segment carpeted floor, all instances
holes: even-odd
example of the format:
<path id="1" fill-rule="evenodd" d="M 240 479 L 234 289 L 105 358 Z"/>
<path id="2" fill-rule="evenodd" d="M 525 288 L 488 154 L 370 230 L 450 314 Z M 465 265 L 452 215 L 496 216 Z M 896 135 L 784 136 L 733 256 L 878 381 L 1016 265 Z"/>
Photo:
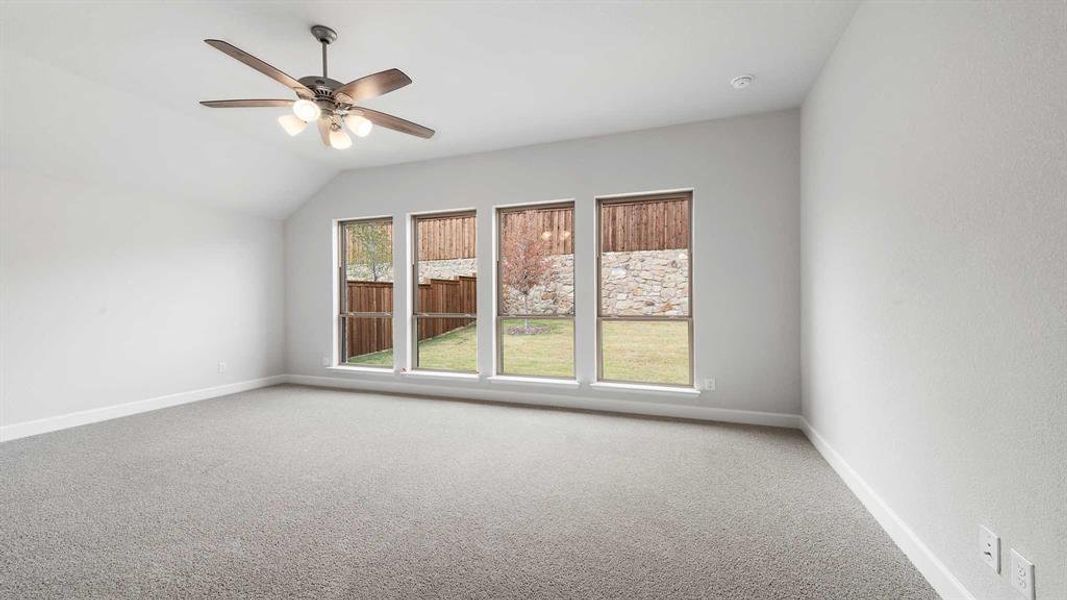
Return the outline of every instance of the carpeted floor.
<path id="1" fill-rule="evenodd" d="M 0 598 L 675 598 L 754 599 L 937 598 L 934 592 L 799 431 L 709 424 L 279 386 L 0 444 Z"/>

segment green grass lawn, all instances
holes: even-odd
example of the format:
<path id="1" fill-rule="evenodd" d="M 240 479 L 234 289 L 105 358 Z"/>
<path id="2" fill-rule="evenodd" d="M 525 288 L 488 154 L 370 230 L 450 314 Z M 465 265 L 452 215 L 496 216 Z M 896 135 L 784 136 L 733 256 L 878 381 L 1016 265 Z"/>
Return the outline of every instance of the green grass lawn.
<path id="1" fill-rule="evenodd" d="M 477 372 L 476 341 L 476 326 L 471 324 L 419 342 L 418 347 L 418 368 L 437 370 L 468 372 Z"/>
<path id="2" fill-rule="evenodd" d="M 614 380 L 687 385 L 689 377 L 688 350 L 688 328 L 685 322 L 609 321 L 603 323 L 604 365 L 604 380 Z M 522 327 L 523 320 L 503 320 L 503 374 L 543 376 L 568 378 L 573 377 L 573 322 L 565 319 L 530 320 L 531 327 L 548 329 L 542 333 L 531 335 L 505 333 L 511 328 Z M 429 369 L 474 372 L 476 368 L 476 350 L 475 327 L 471 325 L 419 342 L 419 367 Z M 389 350 L 348 359 L 348 364 L 366 366 L 393 366 L 393 352 Z"/>
<path id="3" fill-rule="evenodd" d="M 675 321 L 603 321 L 602 326 L 602 336 L 604 365 L 602 378 L 611 381 L 625 381 L 680 385 L 689 385 L 688 323 Z"/>
<path id="4" fill-rule="evenodd" d="M 473 372 L 477 371 L 475 325 L 469 325 L 419 342 L 419 364 L 421 368 L 439 370 Z M 347 364 L 365 366 L 384 366 L 391 367 L 393 363 L 393 350 L 383 351 L 350 358 Z"/>
<path id="5" fill-rule="evenodd" d="M 562 378 L 574 378 L 573 358 L 574 336 L 573 320 L 567 319 L 529 320 L 530 329 L 539 330 L 544 327 L 547 331 L 535 334 L 508 334 L 508 330 L 524 328 L 523 319 L 507 319 L 502 321 L 503 343 L 501 374 L 523 376 L 540 376 Z"/>

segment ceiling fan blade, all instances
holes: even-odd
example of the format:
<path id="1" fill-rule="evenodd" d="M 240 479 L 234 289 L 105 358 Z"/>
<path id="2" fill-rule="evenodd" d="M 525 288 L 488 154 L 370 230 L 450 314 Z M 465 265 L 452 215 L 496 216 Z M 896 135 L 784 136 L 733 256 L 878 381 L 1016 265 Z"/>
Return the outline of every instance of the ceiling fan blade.
<path id="1" fill-rule="evenodd" d="M 309 99 L 314 99 L 314 92 L 292 77 L 276 68 L 244 51 L 222 40 L 206 39 L 206 43 L 235 59 L 253 68 L 293 90 L 300 98 Z"/>
<path id="2" fill-rule="evenodd" d="M 219 100 L 201 101 L 200 103 L 205 106 L 215 108 L 238 108 L 261 107 L 291 107 L 295 100 L 273 99 L 231 99 L 229 100 Z"/>
<path id="3" fill-rule="evenodd" d="M 376 125 L 404 133 L 424 138 L 430 138 L 435 134 L 434 130 L 428 128 L 410 121 L 388 114 L 357 106 L 353 112 L 357 112 Z"/>
<path id="4" fill-rule="evenodd" d="M 398 69 L 393 68 L 360 78 L 350 82 L 334 91 L 334 95 L 340 100 L 348 104 L 382 95 L 403 87 L 412 83 L 411 79 L 404 73 Z"/>
<path id="5" fill-rule="evenodd" d="M 318 119 L 318 127 L 321 139 L 325 146 L 331 147 L 329 136 L 331 129 L 331 124 L 328 118 L 324 116 Z"/>

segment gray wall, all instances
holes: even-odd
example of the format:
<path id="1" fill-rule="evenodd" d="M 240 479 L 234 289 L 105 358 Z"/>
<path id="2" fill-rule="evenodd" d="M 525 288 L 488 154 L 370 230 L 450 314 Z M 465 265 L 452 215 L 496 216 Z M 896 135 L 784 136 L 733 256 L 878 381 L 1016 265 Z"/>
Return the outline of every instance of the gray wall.
<path id="1" fill-rule="evenodd" d="M 331 372 L 321 367 L 321 358 L 333 353 L 333 276 L 331 220 L 391 214 L 396 220 L 396 269 L 405 269 L 406 215 L 411 212 L 472 207 L 479 210 L 479 365 L 488 374 L 491 363 L 493 212 L 494 205 L 573 198 L 576 202 L 577 372 L 584 383 L 595 377 L 594 198 L 599 195 L 695 187 L 694 293 L 696 378 L 716 377 L 718 390 L 684 402 L 723 408 L 789 413 L 799 412 L 799 114 L 798 110 L 562 142 L 461 157 L 346 172 L 330 183 L 286 222 L 288 368 L 291 373 L 383 381 L 383 376 Z M 397 349 L 402 357 L 407 350 L 406 280 L 397 283 Z M 549 390 L 555 395 L 585 396 L 610 393 L 585 387 L 578 390 Z M 484 381 L 453 383 L 448 389 L 490 388 Z M 403 376 L 389 374 L 386 379 L 399 382 Z"/>
<path id="2" fill-rule="evenodd" d="M 0 172 L 0 423 L 5 426 L 280 374 L 283 366 L 283 234 L 281 221 L 245 215 L 116 188 L 103 188 L 5 169 Z M 227 372 L 218 374 L 217 362 L 227 361 Z"/>
<path id="3" fill-rule="evenodd" d="M 1016 599 L 1007 582 L 1007 559 L 999 576 L 978 561 L 977 524 L 985 524 L 1001 535 L 1005 559 L 1012 546 L 1036 564 L 1038 599 L 1067 598 L 1067 275 L 1067 141 L 1064 3 L 868 3 L 861 6 L 803 108 L 802 182 L 804 415 L 814 427 L 978 599 Z"/>

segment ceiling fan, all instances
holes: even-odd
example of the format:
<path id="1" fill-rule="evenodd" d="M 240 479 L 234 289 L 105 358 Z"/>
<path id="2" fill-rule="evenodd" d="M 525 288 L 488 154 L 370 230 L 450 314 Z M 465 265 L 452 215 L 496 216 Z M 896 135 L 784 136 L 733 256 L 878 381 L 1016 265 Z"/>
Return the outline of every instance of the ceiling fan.
<path id="1" fill-rule="evenodd" d="M 241 99 L 201 101 L 202 105 L 213 108 L 292 107 L 293 113 L 278 118 L 281 127 L 292 137 L 303 131 L 309 122 L 316 121 L 323 144 L 337 149 L 347 149 L 353 144 L 344 129 L 346 125 L 357 137 L 366 137 L 375 125 L 423 138 L 434 136 L 434 130 L 398 117 L 356 105 L 357 102 L 383 95 L 412 83 L 411 79 L 399 69 L 390 69 L 369 75 L 344 84 L 327 76 L 327 46 L 338 37 L 333 29 L 320 25 L 311 26 L 311 33 L 322 45 L 322 75 L 305 76 L 298 80 L 261 60 L 224 41 L 212 39 L 203 40 L 209 45 L 262 73 L 291 89 L 297 96 L 297 100 L 281 99 Z"/>

